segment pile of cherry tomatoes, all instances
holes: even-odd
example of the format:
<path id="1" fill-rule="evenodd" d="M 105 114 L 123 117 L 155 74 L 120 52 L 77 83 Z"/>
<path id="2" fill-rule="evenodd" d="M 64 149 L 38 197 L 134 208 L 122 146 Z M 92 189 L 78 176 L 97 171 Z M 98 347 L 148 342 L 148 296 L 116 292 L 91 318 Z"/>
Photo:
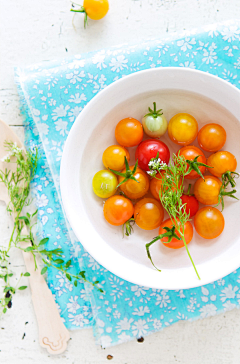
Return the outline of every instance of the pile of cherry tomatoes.
<path id="1" fill-rule="evenodd" d="M 189 215 L 189 219 L 194 217 L 194 227 L 200 236 L 207 239 L 213 239 L 220 235 L 224 228 L 224 218 L 222 212 L 214 206 L 221 204 L 224 208 L 223 199 L 227 196 L 234 197 L 235 190 L 227 191 L 228 186 L 234 188 L 236 184 L 234 178 L 238 176 L 236 172 L 237 162 L 235 156 L 227 151 L 219 151 L 224 145 L 226 141 L 226 132 L 223 127 L 215 123 L 210 123 L 204 126 L 198 131 L 198 123 L 194 117 L 186 113 L 180 113 L 172 117 L 168 123 L 161 110 L 156 110 L 156 103 L 142 119 L 142 123 L 131 117 L 120 120 L 115 129 L 115 137 L 118 144 L 109 146 L 103 153 L 102 160 L 106 169 L 97 172 L 93 178 L 93 190 L 97 196 L 106 199 L 103 209 L 104 216 L 108 223 L 117 226 L 134 222 L 141 228 L 147 230 L 159 228 L 159 234 L 163 233 L 164 228 L 173 226 L 171 219 L 164 220 L 164 210 L 160 201 L 163 172 L 158 172 L 156 176 L 151 178 L 149 168 L 152 158 L 158 157 L 161 162 L 168 164 L 170 159 L 170 152 L 168 146 L 159 139 L 167 130 L 169 139 L 181 147 L 175 155 L 185 157 L 189 168 L 193 162 L 191 172 L 183 178 L 195 181 L 192 195 L 190 192 L 191 184 L 181 198 L 184 207 Z M 169 243 L 165 237 L 160 240 L 167 247 L 177 249 L 184 246 L 183 241 L 173 237 Z M 191 241 L 193 234 L 193 226 L 189 220 L 184 226 L 184 236 L 187 244 Z M 127 148 L 137 147 L 135 154 L 136 164 L 129 166 L 129 153 Z M 191 145 L 197 137 L 199 147 Z M 202 150 L 212 153 L 207 159 Z M 144 133 L 151 138 L 143 141 Z M 199 203 L 207 205 L 199 209 Z M 128 224 L 127 232 L 131 232 Z M 177 189 L 174 185 L 172 190 Z M 144 197 L 148 193 L 148 197 Z"/>

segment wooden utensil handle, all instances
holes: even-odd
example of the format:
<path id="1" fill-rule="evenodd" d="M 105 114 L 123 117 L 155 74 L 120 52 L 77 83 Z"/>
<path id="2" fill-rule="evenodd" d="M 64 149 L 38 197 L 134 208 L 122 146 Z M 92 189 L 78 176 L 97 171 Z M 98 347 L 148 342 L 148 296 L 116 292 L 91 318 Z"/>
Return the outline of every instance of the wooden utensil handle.
<path id="1" fill-rule="evenodd" d="M 59 354 L 65 351 L 70 335 L 62 321 L 52 294 L 46 282 L 39 269 L 35 269 L 34 259 L 32 254 L 28 252 L 22 252 L 27 270 L 30 274 L 29 280 L 32 294 L 32 299 L 35 313 L 37 318 L 39 331 L 39 341 L 41 346 L 47 349 L 50 354 Z M 26 249 L 30 244 L 22 241 L 21 246 Z M 21 234 L 25 235 L 24 230 Z"/>

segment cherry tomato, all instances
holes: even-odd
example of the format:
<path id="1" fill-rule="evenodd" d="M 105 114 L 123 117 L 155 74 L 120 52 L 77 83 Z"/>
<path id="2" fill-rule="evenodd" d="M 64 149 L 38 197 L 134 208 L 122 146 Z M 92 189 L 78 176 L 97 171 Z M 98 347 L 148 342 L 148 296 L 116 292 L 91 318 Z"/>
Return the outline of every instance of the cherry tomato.
<path id="1" fill-rule="evenodd" d="M 189 114 L 185 113 L 179 113 L 172 117 L 168 125 L 168 133 L 171 140 L 175 143 L 184 146 L 191 144 L 195 139 L 197 136 L 198 130 L 198 126 L 197 122 L 195 118 Z"/>
<path id="2" fill-rule="evenodd" d="M 155 177 L 151 179 L 150 184 L 150 190 L 154 198 L 157 198 L 155 199 L 160 200 L 159 194 L 161 189 L 162 183 L 162 179 L 164 175 L 165 172 L 163 170 L 161 173 L 157 173 Z M 179 182 L 178 188 L 180 188 L 182 184 L 182 178 Z M 172 189 L 172 191 L 176 190 L 176 187 L 173 186 Z"/>
<path id="3" fill-rule="evenodd" d="M 150 180 L 150 190 L 152 194 L 155 199 L 160 200 L 159 195 L 160 190 L 162 185 L 162 181 L 163 175 L 164 172 L 160 172 L 162 173 L 157 173 L 155 177 Z"/>
<path id="4" fill-rule="evenodd" d="M 215 176 L 217 177 L 221 177 L 225 172 L 229 171 L 233 172 L 235 171 L 237 166 L 237 162 L 235 156 L 229 152 L 225 151 L 220 151 L 213 154 L 207 159 L 207 163 L 208 165 L 213 167 L 214 168 L 209 168 L 209 172 Z"/>
<path id="5" fill-rule="evenodd" d="M 209 152 L 213 152 L 217 151 L 223 147 L 226 141 L 226 132 L 224 128 L 218 124 L 212 123 L 210 123 L 201 128 L 198 134 L 198 143 L 200 147 L 204 150 Z"/>
<path id="6" fill-rule="evenodd" d="M 113 225 L 117 226 L 122 225 L 132 217 L 134 212 L 134 208 L 132 202 L 128 199 L 122 196 L 116 195 L 111 197 L 105 202 L 103 210 L 105 219 L 112 225 Z"/>
<path id="7" fill-rule="evenodd" d="M 206 164 L 206 159 L 202 151 L 198 148 L 192 145 L 190 146 L 186 146 L 182 148 L 177 152 L 177 156 L 182 156 L 187 160 L 193 161 L 195 157 L 200 156 L 197 158 L 197 162 L 203 163 Z M 192 170 L 189 174 L 184 177 L 187 179 L 195 179 L 200 177 L 200 175 L 194 170 Z M 202 166 L 198 166 L 199 169 L 202 174 L 204 174 L 206 167 Z M 189 169 L 189 165 L 187 169 L 188 170 Z"/>
<path id="8" fill-rule="evenodd" d="M 88 17 L 94 20 L 98 20 L 103 18 L 107 13 L 109 9 L 109 5 L 108 0 L 84 0 L 83 5 Z"/>
<path id="9" fill-rule="evenodd" d="M 181 240 L 175 239 L 177 238 L 172 238 L 171 242 L 167 243 L 168 239 L 169 238 L 165 237 L 161 239 L 161 241 L 166 247 L 174 249 L 178 249 L 182 247 L 184 247 L 184 243 L 182 239 Z M 192 239 L 193 235 L 193 228 L 190 222 L 189 221 L 185 223 L 184 228 L 184 237 L 187 245 L 188 244 L 189 244 Z M 165 231 L 164 227 L 172 228 L 174 226 L 171 220 L 172 219 L 168 219 L 164 221 L 163 221 L 161 225 L 160 224 L 159 235 L 166 233 L 166 229 Z M 176 229 L 175 231 L 176 235 L 180 237 L 180 235 L 178 231 Z M 177 222 L 179 223 L 179 221 L 177 218 Z"/>
<path id="10" fill-rule="evenodd" d="M 194 216 L 197 212 L 199 208 L 199 203 L 195 196 L 191 195 L 187 195 L 183 194 L 181 198 L 182 202 L 182 204 L 187 204 L 185 205 L 186 213 L 189 214 L 190 212 L 190 218 Z"/>
<path id="11" fill-rule="evenodd" d="M 102 158 L 103 163 L 106 168 L 112 169 L 117 171 L 121 170 L 125 167 L 125 163 L 124 159 L 125 155 L 128 161 L 130 160 L 130 156 L 128 150 L 123 147 L 116 145 L 112 145 L 107 148 L 104 152 Z"/>
<path id="12" fill-rule="evenodd" d="M 205 205 L 214 205 L 218 203 L 220 190 L 222 183 L 219 179 L 213 176 L 205 176 L 205 181 L 201 178 L 197 180 L 194 186 L 194 194 L 198 201 Z"/>
<path id="13" fill-rule="evenodd" d="M 86 27 L 87 23 L 87 17 L 88 17 L 94 20 L 98 20 L 103 18 L 107 13 L 109 9 L 109 4 L 108 0 L 84 0 L 83 2 L 83 6 L 80 7 L 80 9 L 71 9 L 71 11 L 85 13 L 84 22 L 84 27 Z"/>
<path id="14" fill-rule="evenodd" d="M 134 218 L 137 225 L 141 228 L 145 230 L 151 230 L 156 228 L 160 226 L 160 225 L 163 220 L 164 214 L 164 210 L 162 206 L 159 202 L 152 198 L 144 198 L 137 202 L 137 203 L 134 208 Z"/>
<path id="15" fill-rule="evenodd" d="M 156 102 L 153 102 L 154 107 L 152 110 L 149 106 L 149 113 L 148 113 L 143 117 L 142 122 L 145 134 L 153 138 L 159 137 L 163 135 L 164 135 L 167 130 L 167 121 L 165 117 L 162 112 L 162 109 L 157 110 L 156 107 Z"/>
<path id="16" fill-rule="evenodd" d="M 136 160 L 138 160 L 138 164 L 140 168 L 146 171 L 149 171 L 149 168 L 148 163 L 150 162 L 151 158 L 155 158 L 157 155 L 157 153 L 159 153 L 159 157 L 162 162 L 168 164 L 169 162 L 170 157 L 170 153 L 169 149 L 166 144 L 158 140 L 154 139 L 149 139 L 144 141 L 139 144 L 136 150 L 135 157 Z"/>
<path id="17" fill-rule="evenodd" d="M 115 174 L 107 170 L 101 170 L 94 175 L 92 183 L 94 193 L 99 197 L 103 198 L 107 198 L 115 194 L 118 183 L 117 176 L 116 178 Z"/>
<path id="18" fill-rule="evenodd" d="M 194 225 L 197 232 L 200 236 L 206 239 L 212 239 L 218 237 L 222 232 L 224 228 L 225 223 L 224 218 L 221 212 L 215 208 L 213 207 L 208 206 L 200 209 L 197 213 L 194 219 Z"/>
<path id="19" fill-rule="evenodd" d="M 117 141 L 121 146 L 128 147 L 132 147 L 137 145 L 142 141 L 143 135 L 143 128 L 141 123 L 137 120 L 133 118 L 129 117 L 129 118 L 122 119 L 117 125 L 115 131 L 115 137 Z"/>
<path id="20" fill-rule="evenodd" d="M 131 199 L 137 199 L 142 197 L 148 192 L 149 188 L 149 179 L 147 174 L 139 168 L 137 168 L 135 173 L 132 175 L 136 178 L 137 182 L 131 179 L 121 185 L 120 186 L 121 191 L 128 197 Z M 124 179 L 125 177 L 119 176 L 118 181 L 120 184 Z M 134 166 L 130 166 L 130 170 L 134 170 Z M 126 169 L 125 168 L 122 172 L 122 173 L 126 173 Z"/>

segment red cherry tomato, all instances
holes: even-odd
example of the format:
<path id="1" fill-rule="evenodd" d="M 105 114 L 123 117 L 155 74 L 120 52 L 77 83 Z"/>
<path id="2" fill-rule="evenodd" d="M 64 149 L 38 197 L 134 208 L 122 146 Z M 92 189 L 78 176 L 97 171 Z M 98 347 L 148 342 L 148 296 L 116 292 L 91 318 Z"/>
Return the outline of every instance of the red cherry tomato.
<path id="1" fill-rule="evenodd" d="M 203 163 L 206 164 L 206 159 L 202 151 L 198 148 L 192 145 L 190 146 L 186 146 L 182 148 L 177 152 L 177 156 L 182 156 L 187 160 L 193 161 L 195 157 L 200 156 L 197 158 L 197 162 Z M 189 174 L 184 177 L 187 179 L 193 179 L 200 178 L 200 175 L 194 170 L 192 170 Z M 203 175 L 207 167 L 203 166 L 199 166 L 199 170 Z M 188 166 L 187 171 L 189 168 Z"/>
<path id="2" fill-rule="evenodd" d="M 182 239 L 181 240 L 175 239 L 177 238 L 172 238 L 171 242 L 167 243 L 168 239 L 169 238 L 165 237 L 161 239 L 161 241 L 166 247 L 174 249 L 178 249 L 182 247 L 184 247 L 184 243 Z M 193 228 L 190 222 L 189 221 L 184 224 L 184 237 L 187 245 L 188 244 L 189 244 L 192 239 L 193 235 Z M 168 220 L 163 221 L 161 225 L 160 224 L 159 235 L 166 233 L 166 229 L 165 231 L 164 227 L 172 228 L 173 226 L 171 219 L 166 219 Z M 178 231 L 176 229 L 175 231 L 176 235 L 180 237 L 180 235 Z M 179 223 L 178 218 L 177 221 Z"/>
<path id="3" fill-rule="evenodd" d="M 170 153 L 169 149 L 166 144 L 158 140 L 154 139 L 149 139 L 144 141 L 139 144 L 136 150 L 135 157 L 137 161 L 138 159 L 138 164 L 140 168 L 146 171 L 150 170 L 149 169 L 148 163 L 150 162 L 151 158 L 155 158 L 156 157 L 158 152 L 159 152 L 159 157 L 162 162 L 168 164 L 169 162 L 170 157 Z"/>
<path id="4" fill-rule="evenodd" d="M 190 218 L 194 216 L 197 212 L 199 208 L 199 203 L 195 196 L 191 195 L 187 195 L 183 194 L 181 198 L 183 204 L 186 204 L 185 207 L 187 214 L 191 213 L 190 214 Z"/>

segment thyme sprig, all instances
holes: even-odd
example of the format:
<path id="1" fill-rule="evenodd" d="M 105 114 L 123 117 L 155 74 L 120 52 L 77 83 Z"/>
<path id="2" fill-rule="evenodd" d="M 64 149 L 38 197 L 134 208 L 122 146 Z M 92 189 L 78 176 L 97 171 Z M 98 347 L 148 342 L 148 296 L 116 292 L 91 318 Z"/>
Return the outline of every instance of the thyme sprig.
<path id="1" fill-rule="evenodd" d="M 86 278 L 84 270 L 76 274 L 71 273 L 69 270 L 72 264 L 72 260 L 64 261 L 62 249 L 58 248 L 50 250 L 45 248 L 45 244 L 49 241 L 49 238 L 43 238 L 38 244 L 34 235 L 34 229 L 37 210 L 31 215 L 28 211 L 25 216 L 21 216 L 23 208 L 27 206 L 31 203 L 31 199 L 29 198 L 30 184 L 35 174 L 39 158 L 37 148 L 33 151 L 26 151 L 22 148 L 19 148 L 16 143 L 10 142 L 5 142 L 5 148 L 8 153 L 2 160 L 2 162 L 14 164 L 16 168 L 14 171 L 7 168 L 0 170 L 0 183 L 4 184 L 8 192 L 9 201 L 6 208 L 9 214 L 13 217 L 14 221 L 13 229 L 7 247 L 0 246 L 0 279 L 3 283 L 2 288 L 2 294 L 0 298 L 0 314 L 5 313 L 11 308 L 13 295 L 19 290 L 24 290 L 28 286 L 19 286 L 22 276 L 30 276 L 30 272 L 21 273 L 16 286 L 12 285 L 11 281 L 14 273 L 10 268 L 10 251 L 15 248 L 31 253 L 34 259 L 35 269 L 38 269 L 38 259 L 45 265 L 41 270 L 41 274 L 46 274 L 48 267 L 53 267 L 62 272 L 69 281 L 73 281 L 73 285 L 77 286 L 79 280 L 86 282 L 95 287 L 101 292 L 104 292 L 99 286 L 99 281 L 90 282 Z M 21 247 L 21 242 L 27 242 L 31 244 L 26 248 Z M 25 226 L 29 232 L 24 236 Z"/>
<path id="2" fill-rule="evenodd" d="M 184 244 L 188 255 L 196 273 L 199 280 L 200 278 L 198 272 L 188 249 L 184 235 L 184 227 L 186 223 L 189 219 L 190 214 L 187 214 L 185 207 L 184 209 L 185 204 L 182 203 L 181 197 L 183 193 L 184 189 L 183 185 L 184 177 L 189 172 L 186 172 L 187 162 L 183 156 L 177 156 L 173 153 L 172 162 L 168 165 L 163 163 L 157 160 L 153 161 L 154 163 L 149 162 L 149 167 L 151 172 L 152 166 L 155 176 L 157 172 L 161 173 L 162 171 L 166 172 L 162 174 L 162 181 L 161 192 L 159 193 L 159 197 L 162 204 L 168 213 L 173 225 L 176 229 Z M 147 254 L 150 255 L 149 251 L 146 244 Z M 156 237 L 154 242 L 158 240 Z"/>

